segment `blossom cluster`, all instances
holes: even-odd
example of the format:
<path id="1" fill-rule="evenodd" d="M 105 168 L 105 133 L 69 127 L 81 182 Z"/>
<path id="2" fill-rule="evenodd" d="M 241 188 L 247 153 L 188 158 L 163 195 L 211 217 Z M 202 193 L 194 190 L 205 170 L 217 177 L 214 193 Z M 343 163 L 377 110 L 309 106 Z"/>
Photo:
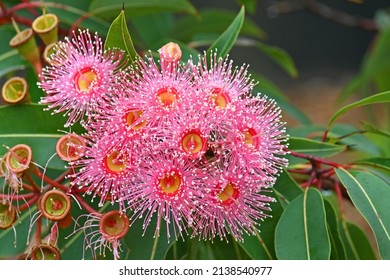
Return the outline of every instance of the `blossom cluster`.
<path id="1" fill-rule="evenodd" d="M 123 52 L 119 49 L 104 50 L 103 43 L 97 34 L 82 31 L 73 38 L 59 42 L 50 59 L 51 64 L 43 70 L 39 85 L 47 94 L 41 101 L 56 113 L 63 113 L 68 116 L 67 127 L 79 122 L 84 126 L 82 157 L 70 160 L 70 166 L 76 170 L 70 177 L 72 187 L 84 189 L 102 204 L 107 201 L 117 204 L 120 212 L 130 213 L 130 220 L 143 219 L 144 230 L 153 224 L 157 236 L 162 226 L 166 227 L 168 238 L 177 238 L 186 234 L 202 239 L 225 238 L 230 233 L 236 240 L 243 240 L 243 234 L 254 234 L 258 229 L 259 222 L 268 216 L 273 198 L 267 195 L 281 170 L 288 163 L 284 157 L 287 138 L 280 110 L 273 100 L 253 92 L 254 83 L 247 71 L 247 66 L 235 67 L 229 58 L 219 58 L 215 51 L 181 63 L 181 50 L 177 44 L 170 43 L 160 48 L 158 60 L 150 53 L 129 65 Z"/>

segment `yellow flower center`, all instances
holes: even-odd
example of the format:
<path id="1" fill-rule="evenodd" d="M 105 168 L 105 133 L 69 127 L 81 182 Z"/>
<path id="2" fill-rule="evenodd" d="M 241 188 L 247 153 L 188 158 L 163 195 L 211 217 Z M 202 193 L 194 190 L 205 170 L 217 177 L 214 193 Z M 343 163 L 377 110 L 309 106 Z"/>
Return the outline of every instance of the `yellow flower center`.
<path id="1" fill-rule="evenodd" d="M 194 131 L 190 131 L 183 136 L 181 140 L 181 144 L 183 149 L 186 153 L 195 155 L 203 151 L 205 147 L 205 141 L 199 133 Z"/>
<path id="2" fill-rule="evenodd" d="M 175 172 L 166 173 L 163 178 L 159 179 L 158 182 L 159 187 L 161 191 L 168 195 L 175 195 L 178 191 L 182 183 L 181 177 L 178 173 L 174 171 Z"/>
<path id="3" fill-rule="evenodd" d="M 163 107 L 167 108 L 171 108 L 176 105 L 176 104 L 178 101 L 178 93 L 174 88 L 168 87 L 167 88 L 163 88 L 157 91 L 157 97 Z"/>
<path id="4" fill-rule="evenodd" d="M 214 104 L 216 107 L 221 109 L 226 108 L 229 103 L 230 103 L 230 99 L 227 93 L 221 89 L 219 88 L 214 88 L 211 92 L 211 98 L 214 103 Z"/>
<path id="5" fill-rule="evenodd" d="M 106 167 L 109 172 L 118 173 L 122 172 L 123 171 L 126 169 L 126 162 L 125 158 L 123 154 L 119 154 L 119 152 L 115 151 L 113 151 L 105 157 L 104 162 Z"/>
<path id="6" fill-rule="evenodd" d="M 146 120 L 140 121 L 138 121 L 143 113 L 143 111 L 141 110 L 138 110 L 134 111 L 126 112 L 125 117 L 126 124 L 134 130 L 138 130 L 144 127 L 147 123 L 147 121 Z M 135 126 L 134 124 L 137 122 L 137 123 Z"/>
<path id="7" fill-rule="evenodd" d="M 235 185 L 230 182 L 229 182 L 224 188 L 217 196 L 217 197 L 221 203 L 221 204 L 225 205 L 229 205 L 233 203 L 237 198 L 239 194 L 239 192 Z"/>
<path id="8" fill-rule="evenodd" d="M 74 81 L 75 85 L 77 89 L 83 92 L 85 92 L 89 91 L 91 87 L 95 80 L 96 80 L 97 76 L 96 72 L 91 68 L 87 67 L 82 69 L 75 74 Z"/>
<path id="9" fill-rule="evenodd" d="M 260 144 L 259 142 L 258 133 L 252 128 L 245 128 L 241 133 L 243 134 L 244 138 L 243 142 L 250 147 L 257 148 L 258 148 L 259 144 Z"/>

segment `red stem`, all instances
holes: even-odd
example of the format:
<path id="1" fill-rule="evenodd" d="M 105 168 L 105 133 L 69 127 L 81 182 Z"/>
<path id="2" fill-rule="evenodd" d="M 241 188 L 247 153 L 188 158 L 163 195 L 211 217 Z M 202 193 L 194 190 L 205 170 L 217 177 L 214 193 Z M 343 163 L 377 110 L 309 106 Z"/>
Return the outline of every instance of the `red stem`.
<path id="1" fill-rule="evenodd" d="M 300 158 L 306 159 L 312 162 L 314 162 L 323 164 L 337 168 L 343 167 L 341 166 L 343 165 L 334 162 L 328 161 L 322 158 L 310 155 L 304 154 L 298 152 L 290 151 L 290 154 L 293 156 Z"/>
<path id="2" fill-rule="evenodd" d="M 35 232 L 35 240 L 37 244 L 41 243 L 42 231 L 42 217 L 39 217 L 37 220 Z"/>
<path id="3" fill-rule="evenodd" d="M 35 203 L 39 199 L 40 195 L 34 194 L 36 195 L 24 204 L 19 207 L 19 211 L 23 211 L 30 207 L 31 207 L 31 205 Z"/>
<path id="4" fill-rule="evenodd" d="M 31 198 L 37 195 L 36 193 L 28 193 L 26 194 L 18 194 L 13 196 L 11 195 L 4 194 L 0 194 L 0 199 L 11 199 L 12 196 L 12 199 L 21 200 L 26 200 Z"/>
<path id="5" fill-rule="evenodd" d="M 33 168 L 33 171 L 38 177 L 42 179 L 47 183 L 66 192 L 69 190 L 67 187 L 52 179 L 48 177 L 42 173 L 40 172 L 38 168 Z"/>

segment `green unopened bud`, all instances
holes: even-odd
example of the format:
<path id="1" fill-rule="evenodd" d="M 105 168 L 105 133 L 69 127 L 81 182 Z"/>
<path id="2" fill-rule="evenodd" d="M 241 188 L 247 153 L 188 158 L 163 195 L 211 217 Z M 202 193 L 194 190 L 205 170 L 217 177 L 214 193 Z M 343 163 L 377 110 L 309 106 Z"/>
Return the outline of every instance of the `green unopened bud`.
<path id="1" fill-rule="evenodd" d="M 30 103 L 30 97 L 28 91 L 28 85 L 25 79 L 20 77 L 14 77 L 10 79 L 3 85 L 2 90 L 2 96 L 5 102 L 11 104 L 26 103 Z"/>
<path id="2" fill-rule="evenodd" d="M 43 14 L 43 15 L 35 19 L 32 24 L 32 28 L 36 34 L 38 34 L 46 46 L 47 45 L 57 42 L 58 38 L 58 22 L 59 24 L 58 17 L 54 14 Z"/>
<path id="3" fill-rule="evenodd" d="M 36 42 L 35 38 L 33 35 L 33 30 L 30 28 L 24 30 L 17 33 L 11 40 L 9 44 L 11 48 L 16 48 L 22 57 L 26 59 L 28 61 L 35 65 L 40 62 L 40 57 L 38 48 Z"/>
<path id="4" fill-rule="evenodd" d="M 71 133 L 63 136 L 58 140 L 56 147 L 56 151 L 58 155 L 62 160 L 70 162 L 80 159 L 84 154 L 86 148 L 86 144 L 84 138 L 76 134 Z"/>
<path id="5" fill-rule="evenodd" d="M 127 233 L 129 229 L 129 226 L 130 222 L 127 216 L 124 214 L 118 211 L 114 210 L 104 214 L 100 221 L 99 226 L 100 231 L 103 236 L 106 240 L 111 241 L 117 240 L 123 238 Z"/>
<path id="6" fill-rule="evenodd" d="M 59 250 L 54 246 L 48 244 L 40 243 L 42 244 L 37 244 L 33 246 L 29 255 L 27 256 L 32 260 L 60 260 L 61 258 Z"/>
<path id="7" fill-rule="evenodd" d="M 70 211 L 71 203 L 70 198 L 66 194 L 61 191 L 57 190 L 51 190 L 46 192 L 41 199 L 40 204 L 40 208 L 42 212 L 43 216 L 50 220 L 54 221 L 58 221 L 63 219 L 67 216 Z"/>
<path id="8" fill-rule="evenodd" d="M 6 163 L 10 171 L 16 174 L 20 177 L 28 170 L 32 161 L 32 151 L 30 147 L 24 144 L 18 144 L 10 149 L 7 155 L 6 159 Z"/>
<path id="9" fill-rule="evenodd" d="M 0 229 L 6 229 L 12 226 L 13 224 L 16 220 L 17 215 L 15 207 L 13 206 L 8 202 L 0 202 Z"/>

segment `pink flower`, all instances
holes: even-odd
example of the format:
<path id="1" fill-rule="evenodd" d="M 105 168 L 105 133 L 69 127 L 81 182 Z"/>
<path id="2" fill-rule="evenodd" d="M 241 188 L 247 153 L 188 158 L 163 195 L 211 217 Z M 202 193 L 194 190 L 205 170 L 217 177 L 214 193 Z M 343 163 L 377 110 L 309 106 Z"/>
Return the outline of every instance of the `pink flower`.
<path id="1" fill-rule="evenodd" d="M 99 206 L 102 206 L 105 201 L 110 199 L 112 203 L 119 202 L 119 206 L 122 211 L 125 207 L 119 198 L 123 188 L 127 188 L 127 186 L 134 170 L 135 157 L 139 151 L 136 150 L 137 144 L 135 141 L 126 145 L 116 144 L 115 140 L 108 135 L 99 139 L 96 143 L 90 142 L 86 149 L 84 158 L 71 163 L 73 167 L 81 167 L 78 172 L 71 175 L 71 186 L 84 189 L 87 194 L 93 194 L 93 198 L 99 195 L 100 199 Z"/>
<path id="2" fill-rule="evenodd" d="M 159 236 L 160 227 L 165 223 L 168 239 L 170 239 L 172 230 L 175 239 L 182 235 L 182 231 L 187 232 L 187 227 L 192 225 L 192 213 L 197 206 L 199 199 L 203 196 L 201 192 L 204 173 L 191 162 L 179 156 L 175 151 L 160 149 L 149 152 L 149 156 L 144 156 L 139 165 L 138 172 L 133 175 L 131 188 L 126 189 L 122 195 L 124 199 L 128 201 L 130 208 L 135 210 L 132 219 L 144 217 L 144 221 L 143 226 L 145 230 L 151 223 L 153 217 L 156 216 L 155 232 L 155 236 Z"/>
<path id="3" fill-rule="evenodd" d="M 171 119 L 192 106 L 195 90 L 192 84 L 192 75 L 189 67 L 178 66 L 173 68 L 168 66 L 169 70 L 161 70 L 152 57 L 146 57 L 146 60 L 138 60 L 137 65 L 132 72 L 133 78 L 123 81 L 127 86 L 128 90 L 133 91 L 127 94 L 126 106 L 132 110 L 142 112 L 142 118 L 147 121 L 148 126 L 160 129 L 169 128 L 171 123 Z"/>
<path id="4" fill-rule="evenodd" d="M 132 86 L 132 74 L 121 70 L 115 77 L 117 80 L 115 84 L 111 89 L 111 94 L 106 103 L 101 105 L 100 107 L 89 121 L 85 123 L 85 127 L 87 130 L 90 138 L 97 140 L 107 135 L 115 140 L 118 145 L 126 145 L 126 143 L 133 142 L 135 138 L 138 138 L 147 133 L 150 128 L 149 121 L 144 111 L 146 109 L 138 104 L 142 100 L 138 100 L 137 93 Z"/>
<path id="5" fill-rule="evenodd" d="M 246 172 L 257 174 L 261 179 L 269 185 L 273 185 L 276 175 L 281 172 L 282 168 L 287 166 L 287 159 L 283 158 L 286 153 L 285 149 L 287 140 L 285 133 L 284 123 L 280 121 L 281 115 L 280 109 L 276 105 L 274 101 L 264 97 L 254 97 L 236 101 L 236 110 L 231 113 L 231 117 L 224 128 L 224 133 L 213 143 L 216 153 L 224 155 L 224 161 L 233 166 L 242 168 Z"/>
<path id="6" fill-rule="evenodd" d="M 254 234 L 258 231 L 257 227 L 262 220 L 270 215 L 265 212 L 271 211 L 269 204 L 274 199 L 259 192 L 269 192 L 270 190 L 263 187 L 259 191 L 259 185 L 264 186 L 263 182 L 257 180 L 257 176 L 252 176 L 243 171 L 238 168 L 213 166 L 216 168 L 209 168 L 208 171 L 210 173 L 207 181 L 207 185 L 204 189 L 204 196 L 199 202 L 197 211 L 194 215 L 195 224 L 193 235 L 198 235 L 200 239 L 213 239 L 218 237 L 222 240 L 227 238 L 226 235 L 231 234 L 236 240 L 243 241 L 243 234 Z"/>
<path id="7" fill-rule="evenodd" d="M 49 109 L 56 108 L 53 113 L 65 112 L 65 115 L 69 116 L 66 126 L 71 125 L 83 119 L 84 115 L 91 115 L 106 98 L 110 91 L 115 74 L 121 66 L 121 60 L 123 56 L 123 52 L 118 50 L 112 51 L 105 51 L 101 40 L 96 33 L 93 37 L 88 31 L 80 31 L 79 35 L 73 39 L 66 38 L 64 42 L 57 43 L 56 51 L 52 56 L 51 61 L 51 65 L 43 69 L 41 79 L 38 84 L 48 95 L 42 98 L 41 103 L 45 104 L 49 104 Z"/>
<path id="8" fill-rule="evenodd" d="M 209 58 L 209 63 L 206 54 L 202 57 L 200 57 L 198 64 L 193 66 L 193 70 L 195 77 L 195 84 L 203 99 L 203 104 L 212 108 L 224 116 L 228 117 L 224 110 L 231 108 L 238 99 L 249 97 L 253 88 L 254 84 L 247 72 L 248 66 L 233 67 L 233 61 L 228 58 L 218 58 L 217 53 L 212 53 Z"/>

